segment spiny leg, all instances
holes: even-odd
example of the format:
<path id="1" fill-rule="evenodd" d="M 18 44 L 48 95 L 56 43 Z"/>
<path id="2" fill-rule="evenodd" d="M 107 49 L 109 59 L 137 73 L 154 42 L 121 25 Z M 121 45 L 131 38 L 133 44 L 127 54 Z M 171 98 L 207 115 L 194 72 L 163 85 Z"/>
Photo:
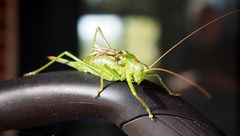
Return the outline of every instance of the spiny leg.
<path id="1" fill-rule="evenodd" d="M 85 65 L 89 68 L 95 72 L 101 77 L 100 82 L 100 87 L 98 91 L 97 92 L 95 97 L 98 97 L 103 90 L 104 83 L 103 82 L 103 71 L 102 67 L 101 70 L 97 69 L 98 68 L 93 68 L 93 67 L 83 62 L 83 61 L 76 57 L 72 54 L 70 52 L 66 52 L 66 55 L 74 60 L 78 62 L 81 62 L 85 64 L 83 65 Z M 102 72 L 99 72 L 100 71 Z"/>
<path id="2" fill-rule="evenodd" d="M 75 67 L 73 63 L 81 62 L 84 65 L 95 72 L 96 73 L 101 77 L 100 82 L 100 87 L 96 94 L 95 98 L 98 97 L 99 97 L 100 93 L 103 92 L 104 83 L 103 82 L 103 76 L 104 72 L 107 73 L 111 74 L 108 76 L 105 75 L 105 78 L 108 78 L 106 79 L 111 80 L 111 76 L 118 76 L 118 77 L 120 76 L 116 71 L 111 69 L 111 68 L 106 65 L 104 65 L 99 69 L 100 68 L 95 68 L 90 65 L 87 64 L 70 53 L 68 51 L 67 55 L 76 61 L 78 62 L 75 62 L 64 59 L 60 58 L 57 60 L 55 60 L 61 63 L 68 63 L 66 64 L 74 68 L 78 69 L 79 68 Z M 50 59 L 54 59 L 58 57 L 55 57 L 51 56 Z"/>
<path id="3" fill-rule="evenodd" d="M 97 47 L 94 45 L 96 45 L 96 41 L 97 33 L 100 33 L 101 36 L 106 45 L 110 48 L 111 48 L 110 44 L 108 43 L 104 35 L 103 36 L 103 32 L 102 32 L 100 27 L 97 27 L 94 35 L 93 43 L 93 47 Z"/>
<path id="4" fill-rule="evenodd" d="M 104 83 L 103 82 L 103 70 L 106 74 L 107 72 L 111 75 L 108 77 L 104 76 L 109 80 L 111 80 L 111 76 L 120 77 L 120 76 L 116 71 L 111 69 L 111 68 L 106 65 L 104 65 L 101 69 L 93 68 L 89 65 L 87 64 L 84 66 L 86 66 L 92 70 L 96 73 L 101 77 L 100 82 L 100 87 L 98 91 L 96 93 L 95 98 L 98 97 L 99 97 L 100 93 L 103 92 Z M 70 61 L 62 58 L 58 58 L 60 59 L 56 60 L 57 62 L 65 64 L 78 70 L 79 70 L 79 68 L 75 66 L 74 62 L 75 63 L 78 63 L 78 60 L 77 62 L 73 61 Z M 52 60 L 56 58 L 57 57 L 51 56 L 50 55 L 49 59 Z"/>
<path id="5" fill-rule="evenodd" d="M 65 64 L 76 69 L 80 71 L 83 71 L 79 69 L 77 63 L 78 63 L 85 66 L 90 69 L 94 72 L 98 74 L 99 76 L 100 69 L 97 68 L 90 65 L 76 57 L 72 54 L 68 52 L 67 53 L 66 55 L 74 60 L 74 61 L 67 60 L 62 58 L 59 58 L 55 61 L 63 64 Z M 48 56 L 48 59 L 53 60 L 57 58 L 58 57 L 52 56 Z"/>
<path id="6" fill-rule="evenodd" d="M 100 87 L 98 91 L 97 92 L 95 97 L 98 97 L 103 90 L 104 83 L 103 82 L 103 68 L 100 69 L 102 70 L 99 70 L 96 68 L 91 67 L 90 65 L 86 64 L 81 60 L 79 59 L 69 52 L 65 52 L 65 56 L 66 55 L 74 60 L 78 62 L 82 62 L 84 65 L 88 67 L 99 75 L 100 75 L 101 79 L 100 80 Z M 57 58 L 60 59 L 57 57 L 52 60 L 53 62 L 53 60 L 57 61 Z M 99 72 L 100 71 L 102 72 Z"/>
<path id="7" fill-rule="evenodd" d="M 127 82 L 130 89 L 135 98 L 142 104 L 148 113 L 150 119 L 153 120 L 153 114 L 152 114 L 150 109 L 148 105 L 139 97 L 132 83 L 132 80 L 131 79 L 127 79 Z"/>
<path id="8" fill-rule="evenodd" d="M 79 61 L 74 61 L 63 58 L 58 58 L 56 61 L 56 62 L 61 63 L 65 65 L 67 65 L 79 71 L 83 71 L 87 68 L 91 69 L 92 70 L 87 63 L 85 66 L 84 62 L 80 63 Z M 53 56 L 48 56 L 48 59 L 51 60 L 55 59 L 57 57 Z"/>
<path id="9" fill-rule="evenodd" d="M 116 78 L 120 79 L 120 77 L 119 73 L 115 70 L 104 64 L 104 66 L 103 64 L 104 71 L 109 72 L 110 75 L 115 77 Z M 107 79 L 111 81 L 113 79 L 111 78 L 113 77 L 107 77 L 110 79 Z"/>
<path id="10" fill-rule="evenodd" d="M 180 96 L 181 94 L 172 93 L 165 83 L 163 81 L 161 77 L 157 74 L 146 74 L 146 76 L 152 76 L 157 77 L 157 78 L 160 82 L 163 87 L 169 94 L 170 95 L 176 96 Z"/>
<path id="11" fill-rule="evenodd" d="M 107 73 L 111 74 L 107 76 L 105 74 L 105 78 L 110 81 L 112 80 L 112 76 L 120 78 L 120 76 L 117 72 L 106 65 L 102 65 L 104 66 L 101 68 L 101 73 L 100 78 L 101 76 L 100 83 L 100 88 L 97 92 L 95 97 L 99 97 L 99 96 L 101 92 L 102 94 L 104 85 L 103 80 L 103 73 L 104 75 L 103 70 L 106 74 Z"/>
<path id="12" fill-rule="evenodd" d="M 98 91 L 97 90 L 95 98 L 98 97 L 99 97 L 100 93 L 103 92 L 104 83 L 103 82 L 103 70 L 101 68 L 101 73 L 100 78 L 101 76 L 100 83 L 100 87 Z"/>
<path id="13" fill-rule="evenodd" d="M 164 72 L 172 75 L 179 78 L 180 79 L 190 84 L 195 87 L 204 94 L 207 98 L 211 99 L 211 95 L 206 91 L 208 90 L 206 90 L 202 87 L 193 81 L 189 79 L 174 72 L 163 68 L 150 68 L 149 71 L 155 71 L 153 70 Z"/>
<path id="14" fill-rule="evenodd" d="M 74 60 L 83 62 L 75 56 L 69 52 L 68 51 L 64 51 L 64 52 L 60 54 L 56 57 L 43 66 L 38 69 L 28 73 L 24 74 L 24 76 L 29 76 L 34 75 L 40 72 L 48 67 L 55 62 L 60 58 L 61 58 L 66 55 L 67 56 L 73 59 Z"/>

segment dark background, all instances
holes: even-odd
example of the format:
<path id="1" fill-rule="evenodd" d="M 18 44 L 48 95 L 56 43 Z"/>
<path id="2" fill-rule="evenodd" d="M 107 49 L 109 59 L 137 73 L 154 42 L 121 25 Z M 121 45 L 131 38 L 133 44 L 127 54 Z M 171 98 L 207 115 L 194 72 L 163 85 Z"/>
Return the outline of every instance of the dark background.
<path id="1" fill-rule="evenodd" d="M 194 20 L 195 18 L 190 16 L 186 16 L 186 9 L 189 1 L 185 0 L 178 1 L 174 0 L 167 0 L 163 1 L 155 0 L 124 0 L 120 1 L 108 0 L 91 0 L 95 5 L 88 4 L 87 0 L 37 0 L 33 1 L 27 0 L 22 0 L 18 2 L 19 23 L 19 70 L 18 72 L 20 76 L 46 63 L 46 56 L 51 55 L 56 55 L 66 50 L 78 55 L 77 21 L 81 15 L 95 13 L 100 14 L 107 13 L 116 14 L 122 17 L 129 15 L 144 15 L 153 17 L 162 23 L 162 38 L 161 43 L 162 47 L 165 51 L 177 41 L 185 36 L 190 32 L 218 16 L 238 8 L 236 7 L 237 2 L 233 1 L 233 3 L 229 2 L 220 6 L 216 4 L 205 4 L 201 11 L 197 15 L 199 20 Z M 220 21 L 211 27 L 207 28 L 186 42 L 185 45 L 177 49 L 163 60 L 161 66 L 179 72 L 189 69 L 197 69 L 199 75 L 201 75 L 200 82 L 213 96 L 213 100 L 207 100 L 200 95 L 196 95 L 194 89 L 185 93 L 187 94 L 182 97 L 192 104 L 212 121 L 229 136 L 238 136 L 238 93 L 238 66 L 237 51 L 239 28 L 236 18 L 238 18 L 239 14 L 235 14 Z M 124 135 L 117 127 L 102 119 L 87 119 L 85 120 L 61 123 L 35 128 L 26 129 L 18 131 L 20 136 L 49 135 L 95 135 Z M 70 69 L 57 63 L 45 71 Z M 164 79 L 169 78 L 163 74 Z"/>

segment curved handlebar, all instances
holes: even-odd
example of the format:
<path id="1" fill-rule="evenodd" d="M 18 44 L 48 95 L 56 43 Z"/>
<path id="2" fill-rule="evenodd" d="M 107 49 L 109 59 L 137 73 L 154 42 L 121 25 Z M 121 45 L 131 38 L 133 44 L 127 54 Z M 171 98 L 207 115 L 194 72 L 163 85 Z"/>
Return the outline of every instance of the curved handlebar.
<path id="1" fill-rule="evenodd" d="M 15 80 L 11 80 L 0 83 L 0 130 L 18 129 L 36 126 L 63 121 L 76 120 L 86 117 L 93 117 L 98 116 L 107 119 L 121 128 L 124 132 L 130 136 L 156 136 L 161 134 L 167 136 L 179 136 L 183 135 L 196 136 L 203 136 L 212 135 L 219 136 L 224 134 L 207 119 L 190 105 L 180 98 L 178 97 L 169 96 L 162 88 L 148 81 L 144 81 L 139 85 L 134 85 L 139 95 L 150 107 L 155 117 L 155 121 L 150 120 L 144 108 L 133 96 L 130 91 L 126 82 L 112 82 L 104 81 L 105 88 L 98 98 L 95 98 L 96 92 L 99 88 L 99 77 L 93 75 L 75 71 L 65 71 L 63 72 L 53 72 L 40 74 L 33 76 L 20 78 Z"/>

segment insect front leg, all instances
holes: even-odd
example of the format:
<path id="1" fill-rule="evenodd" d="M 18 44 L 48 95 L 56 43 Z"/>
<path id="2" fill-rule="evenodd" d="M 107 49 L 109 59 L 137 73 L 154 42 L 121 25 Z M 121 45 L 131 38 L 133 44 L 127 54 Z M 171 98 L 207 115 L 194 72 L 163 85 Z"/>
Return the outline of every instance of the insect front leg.
<path id="1" fill-rule="evenodd" d="M 82 61 L 75 56 L 69 52 L 68 51 L 64 51 L 64 52 L 60 54 L 49 62 L 43 66 L 38 69 L 28 73 L 24 74 L 24 76 L 29 76 L 34 75 L 40 72 L 48 67 L 55 62 L 59 60 L 57 59 L 59 59 L 66 55 L 67 56 L 71 58 L 76 61 Z"/>
<path id="2" fill-rule="evenodd" d="M 153 120 L 153 114 L 152 114 L 150 109 L 148 105 L 139 97 L 132 83 L 132 80 L 131 79 L 127 79 L 127 82 L 130 89 L 135 98 L 142 104 L 148 113 L 150 119 Z"/>
<path id="3" fill-rule="evenodd" d="M 145 75 L 151 77 L 152 76 L 157 77 L 157 78 L 160 82 L 160 83 L 163 87 L 169 94 L 170 95 L 176 96 L 180 96 L 181 94 L 172 93 L 165 83 L 163 81 L 161 77 L 157 74 L 147 74 Z"/>

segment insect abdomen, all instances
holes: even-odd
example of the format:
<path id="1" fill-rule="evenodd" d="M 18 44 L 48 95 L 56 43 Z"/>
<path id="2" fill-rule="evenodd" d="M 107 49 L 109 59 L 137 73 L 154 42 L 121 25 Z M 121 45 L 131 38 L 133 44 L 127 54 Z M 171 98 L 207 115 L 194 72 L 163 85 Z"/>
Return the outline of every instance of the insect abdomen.
<path id="1" fill-rule="evenodd" d="M 122 66 L 118 65 L 117 61 L 113 58 L 115 57 L 104 55 L 100 55 L 102 56 L 88 56 L 84 58 L 83 59 L 84 62 L 98 69 L 99 69 L 99 74 L 101 75 L 102 73 L 103 78 L 109 81 L 116 81 L 121 80 L 121 81 L 125 80 L 124 72 L 124 68 Z M 93 74 L 97 75 L 97 74 L 90 71 L 87 71 Z"/>

